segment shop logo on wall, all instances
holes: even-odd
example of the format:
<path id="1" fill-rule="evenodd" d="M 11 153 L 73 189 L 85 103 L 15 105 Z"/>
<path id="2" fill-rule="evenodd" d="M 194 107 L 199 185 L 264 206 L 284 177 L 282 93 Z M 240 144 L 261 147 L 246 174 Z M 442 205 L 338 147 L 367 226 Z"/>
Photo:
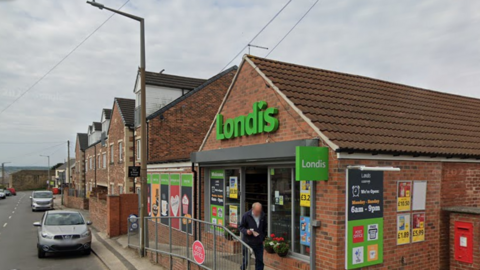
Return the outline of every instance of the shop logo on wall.
<path id="1" fill-rule="evenodd" d="M 279 120 L 273 116 L 278 115 L 278 109 L 273 107 L 268 109 L 266 101 L 260 101 L 253 104 L 253 112 L 249 114 L 227 119 L 224 122 L 224 118 L 222 114 L 218 114 L 216 118 L 216 140 L 222 140 L 245 136 L 245 135 L 249 136 L 257 134 L 275 132 L 279 126 Z"/>
<path id="2" fill-rule="evenodd" d="M 353 243 L 359 243 L 364 242 L 364 226 L 354 226 L 353 229 Z"/>
<path id="3" fill-rule="evenodd" d="M 328 147 L 319 147 L 297 146 L 296 149 L 296 181 L 307 181 L 328 180 Z"/>

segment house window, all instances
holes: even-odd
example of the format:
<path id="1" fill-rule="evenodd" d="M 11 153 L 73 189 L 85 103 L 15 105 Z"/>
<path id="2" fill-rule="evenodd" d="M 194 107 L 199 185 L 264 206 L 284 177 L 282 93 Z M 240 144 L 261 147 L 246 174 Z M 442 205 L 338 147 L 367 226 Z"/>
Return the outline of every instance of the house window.
<path id="1" fill-rule="evenodd" d="M 119 150 L 118 148 L 119 157 L 119 161 L 123 161 L 123 144 L 124 143 L 120 142 L 118 144 Z"/>
<path id="2" fill-rule="evenodd" d="M 113 195 L 114 193 L 114 184 L 111 184 L 110 187 L 110 195 Z"/>
<path id="3" fill-rule="evenodd" d="M 113 144 L 111 145 L 110 146 L 110 163 L 113 163 L 114 161 L 114 148 Z"/>
<path id="4" fill-rule="evenodd" d="M 122 194 L 123 194 L 123 186 L 118 186 L 119 191 L 119 195 Z"/>
<path id="5" fill-rule="evenodd" d="M 101 167 L 101 160 L 100 155 L 99 153 L 97 157 L 98 159 L 98 169 L 102 168 Z"/>
<path id="6" fill-rule="evenodd" d="M 91 156 L 89 160 L 90 164 L 90 170 L 94 169 L 93 168 L 92 161 L 93 160 Z"/>
<path id="7" fill-rule="evenodd" d="M 141 140 L 137 140 L 136 143 L 137 161 L 138 160 L 142 159 L 141 158 Z"/>
<path id="8" fill-rule="evenodd" d="M 88 169 L 88 161 L 89 160 L 85 159 L 85 170 L 87 173 Z"/>
<path id="9" fill-rule="evenodd" d="M 106 153 L 103 153 L 103 167 L 104 169 L 108 166 L 106 166 L 107 160 Z"/>

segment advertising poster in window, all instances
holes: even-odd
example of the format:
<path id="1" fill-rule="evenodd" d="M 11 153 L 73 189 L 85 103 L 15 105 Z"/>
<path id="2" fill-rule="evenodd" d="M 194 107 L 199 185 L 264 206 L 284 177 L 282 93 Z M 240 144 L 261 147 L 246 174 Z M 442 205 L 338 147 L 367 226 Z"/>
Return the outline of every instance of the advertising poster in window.
<path id="1" fill-rule="evenodd" d="M 412 181 L 400 181 L 398 182 L 397 183 L 397 211 L 400 212 L 406 211 L 410 211 L 411 207 L 412 186 Z"/>
<path id="2" fill-rule="evenodd" d="M 213 224 L 224 225 L 224 170 L 211 170 L 210 189 L 210 220 Z"/>
<path id="3" fill-rule="evenodd" d="M 161 174 L 160 177 L 160 197 L 156 196 L 156 200 L 159 207 L 158 210 L 160 216 L 163 217 L 168 217 L 169 215 L 169 175 L 167 174 Z M 167 219 L 161 219 L 161 223 L 165 225 L 169 225 L 169 220 Z"/>
<path id="4" fill-rule="evenodd" d="M 309 217 L 301 216 L 300 219 L 300 244 L 306 246 L 310 247 L 311 240 L 310 223 L 310 219 Z"/>
<path id="5" fill-rule="evenodd" d="M 170 174 L 170 198 L 169 202 L 170 210 L 170 216 L 173 217 L 180 217 L 180 207 L 181 201 L 180 203 L 181 198 L 180 197 L 180 175 L 178 174 Z M 172 228 L 179 229 L 180 229 L 180 219 L 175 218 L 171 220 L 171 224 Z"/>
<path id="6" fill-rule="evenodd" d="M 184 217 L 192 218 L 193 200 L 193 194 L 192 190 L 193 186 L 193 174 L 182 174 L 181 177 L 181 215 Z M 192 224 L 191 220 L 182 219 L 181 226 L 182 231 L 187 232 L 188 227 L 188 233 L 192 233 Z"/>
<path id="7" fill-rule="evenodd" d="M 230 205 L 229 210 L 229 223 L 230 227 L 237 228 L 238 226 L 239 221 L 238 220 L 238 206 Z"/>
<path id="8" fill-rule="evenodd" d="M 301 181 L 300 184 L 300 206 L 306 207 L 310 207 L 310 194 L 311 182 L 309 181 Z"/>
<path id="9" fill-rule="evenodd" d="M 150 218 L 152 215 L 152 205 L 151 182 L 152 175 L 150 174 L 148 174 L 147 177 L 147 214 Z"/>
<path id="10" fill-rule="evenodd" d="M 238 198 L 238 177 L 236 176 L 231 176 L 229 179 L 229 198 L 236 199 Z"/>
<path id="11" fill-rule="evenodd" d="M 160 175 L 158 174 L 152 174 L 151 177 L 151 207 L 152 217 L 157 217 L 159 216 L 160 198 Z"/>
<path id="12" fill-rule="evenodd" d="M 401 245 L 410 243 L 410 213 L 406 213 L 404 214 L 398 214 L 397 217 L 397 245 Z"/>
<path id="13" fill-rule="evenodd" d="M 347 206 L 346 217 L 347 222 L 346 229 L 346 241 L 345 264 L 345 269 L 354 269 L 379 264 L 383 262 L 383 185 L 384 176 L 382 171 L 362 171 L 349 169 L 347 172 L 346 208 Z"/>
<path id="14" fill-rule="evenodd" d="M 425 241 L 425 213 L 415 213 L 413 214 L 412 231 L 412 243 L 420 242 Z"/>

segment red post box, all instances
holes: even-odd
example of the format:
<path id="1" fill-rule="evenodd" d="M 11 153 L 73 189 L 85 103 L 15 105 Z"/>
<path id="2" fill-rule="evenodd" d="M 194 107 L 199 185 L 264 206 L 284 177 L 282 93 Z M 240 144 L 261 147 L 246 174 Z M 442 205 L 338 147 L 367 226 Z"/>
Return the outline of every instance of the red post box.
<path id="1" fill-rule="evenodd" d="M 454 256 L 455 260 L 467 263 L 473 263 L 473 224 L 466 222 L 460 222 L 456 221 L 455 224 L 455 252 Z"/>

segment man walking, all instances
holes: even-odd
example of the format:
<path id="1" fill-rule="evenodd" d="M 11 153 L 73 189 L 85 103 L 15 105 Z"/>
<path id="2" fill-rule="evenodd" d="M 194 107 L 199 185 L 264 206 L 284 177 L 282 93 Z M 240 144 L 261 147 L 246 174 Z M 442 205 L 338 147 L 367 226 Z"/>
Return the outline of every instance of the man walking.
<path id="1" fill-rule="evenodd" d="M 264 270 L 263 254 L 264 250 L 263 242 L 266 237 L 268 228 L 267 224 L 267 220 L 263 211 L 262 206 L 259 202 L 255 202 L 252 206 L 252 209 L 244 214 L 241 221 L 239 228 L 243 235 L 242 240 L 252 248 L 255 255 L 255 270 Z M 249 255 L 245 247 L 243 250 L 243 264 L 241 268 L 242 270 L 246 270 L 246 262 L 251 258 L 248 258 Z"/>

